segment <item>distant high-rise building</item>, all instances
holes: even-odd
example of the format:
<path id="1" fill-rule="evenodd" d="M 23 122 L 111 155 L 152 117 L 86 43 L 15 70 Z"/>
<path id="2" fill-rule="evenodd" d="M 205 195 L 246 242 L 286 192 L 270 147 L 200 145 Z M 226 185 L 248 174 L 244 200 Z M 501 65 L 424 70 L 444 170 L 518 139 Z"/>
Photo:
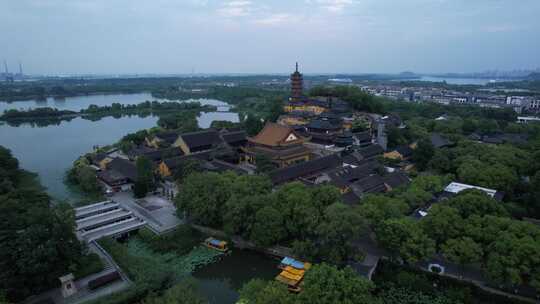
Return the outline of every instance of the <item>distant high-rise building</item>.
<path id="1" fill-rule="evenodd" d="M 298 101 L 302 100 L 303 96 L 303 75 L 299 72 L 298 67 L 298 63 L 296 63 L 296 68 L 295 72 L 291 74 L 290 78 L 291 82 L 291 95 L 290 97 L 291 101 Z"/>

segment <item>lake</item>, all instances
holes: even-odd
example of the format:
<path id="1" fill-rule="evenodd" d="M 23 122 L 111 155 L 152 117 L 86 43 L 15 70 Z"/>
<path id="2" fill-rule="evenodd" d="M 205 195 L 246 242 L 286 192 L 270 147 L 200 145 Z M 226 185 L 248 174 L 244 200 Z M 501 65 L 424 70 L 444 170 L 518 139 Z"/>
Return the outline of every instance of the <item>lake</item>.
<path id="1" fill-rule="evenodd" d="M 4 124 L 0 125 L 0 144 L 12 150 L 14 156 L 18 158 L 22 168 L 39 174 L 40 180 L 54 198 L 65 200 L 69 199 L 76 200 L 80 199 L 80 194 L 67 187 L 63 182 L 65 172 L 79 156 L 91 151 L 95 145 L 101 146 L 115 143 L 128 133 L 156 126 L 157 117 L 150 116 L 142 118 L 137 116 L 125 116 L 120 118 L 107 117 L 97 121 L 91 121 L 80 118 L 62 122 L 58 125 L 52 125 L 44 127 L 33 127 L 27 124 L 15 127 Z M 102 106 L 111 104 L 115 102 L 124 102 L 128 104 L 135 104 L 153 99 L 150 94 L 144 93 L 142 94 L 125 94 L 70 97 L 59 103 L 53 100 L 49 100 L 45 102 L 35 101 L 0 102 L 0 106 L 4 109 L 13 108 L 27 108 L 45 106 L 55 107 L 61 109 L 79 110 L 91 104 L 96 104 Z M 209 112 L 200 114 L 198 120 L 200 128 L 208 128 L 213 120 L 225 120 L 238 122 L 238 114 L 231 112 Z M 200 103 L 215 105 L 228 110 L 228 104 L 217 100 L 202 99 Z"/>
<path id="2" fill-rule="evenodd" d="M 19 161 L 22 168 L 37 173 L 42 184 L 47 188 L 47 192 L 56 199 L 77 201 L 83 198 L 83 194 L 63 184 L 65 173 L 78 157 L 92 150 L 95 145 L 103 146 L 114 143 L 128 133 L 156 126 L 158 118 L 153 116 L 141 117 L 134 115 L 117 118 L 107 117 L 94 121 L 79 118 L 44 127 L 32 127 L 29 123 L 16 127 L 0 122 L 0 145 L 7 147 Z M 252 278 L 273 279 L 280 271 L 276 268 L 278 261 L 253 252 L 234 249 L 231 255 L 225 257 L 220 261 L 197 270 L 193 275 L 199 281 L 201 290 L 212 304 L 232 304 L 237 301 L 239 288 Z M 115 102 L 133 104 L 155 99 L 148 94 L 133 94 L 129 95 L 109 95 L 70 97 L 60 101 L 50 99 L 46 101 L 21 101 L 9 103 L 0 102 L 0 109 L 41 107 L 46 106 L 62 109 L 79 110 L 91 104 L 109 105 Z M 223 111 L 203 113 L 198 117 L 199 127 L 208 128 L 213 120 L 238 121 L 238 113 L 228 112 L 228 104 L 215 100 L 197 100 L 204 104 L 217 105 Z"/>
<path id="3" fill-rule="evenodd" d="M 64 184 L 64 175 L 78 157 L 92 150 L 95 145 L 103 146 L 114 143 L 128 133 L 155 127 L 158 118 L 153 116 L 141 117 L 134 115 L 117 118 L 106 117 L 94 122 L 79 117 L 69 121 L 63 121 L 58 124 L 44 127 L 32 127 L 29 123 L 16 127 L 0 122 L 0 145 L 7 147 L 19 161 L 22 168 L 37 173 L 42 184 L 47 188 L 47 192 L 55 199 L 77 201 L 84 198 L 82 194 Z M 201 291 L 212 304 L 234 304 L 238 299 L 238 289 L 252 278 L 272 279 L 280 272 L 277 268 L 278 261 L 253 252 L 234 249 L 231 255 L 226 256 L 218 262 L 197 270 L 193 275 L 200 284 Z M 117 102 L 125 104 L 135 104 L 148 100 L 156 100 L 148 94 L 100 95 L 72 97 L 61 100 L 48 99 L 47 101 L 20 101 L 8 103 L 0 102 L 0 111 L 7 109 L 25 109 L 45 106 L 78 111 L 92 104 L 103 106 Z M 228 112 L 228 104 L 217 100 L 198 100 L 203 104 L 217 105 L 220 111 L 216 112 L 202 113 L 197 119 L 201 128 L 208 128 L 213 120 L 225 120 L 238 122 L 238 113 Z"/>
<path id="4" fill-rule="evenodd" d="M 10 149 L 15 157 L 19 159 L 21 167 L 30 171 L 38 173 L 41 183 L 46 187 L 49 194 L 58 199 L 79 199 L 80 195 L 67 187 L 63 182 L 64 174 L 78 157 L 92 150 L 93 146 L 98 145 L 102 146 L 114 143 L 120 139 L 126 134 L 143 129 L 147 129 L 155 126 L 158 118 L 150 116 L 143 118 L 133 116 L 118 118 L 107 117 L 97 121 L 93 121 L 77 118 L 70 121 L 64 121 L 57 125 L 52 125 L 45 127 L 33 127 L 27 123 L 17 127 L 10 126 L 6 124 L 0 125 L 0 144 Z"/>
<path id="5" fill-rule="evenodd" d="M 427 76 L 423 76 L 418 80 L 423 81 L 436 82 L 440 82 L 447 81 L 445 82 L 449 84 L 464 85 L 485 85 L 491 82 L 496 82 L 509 81 L 507 80 L 495 80 L 491 79 L 473 78 L 455 78 L 437 77 Z"/>
<path id="6" fill-rule="evenodd" d="M 113 103 L 118 103 L 127 105 L 136 104 L 147 101 L 169 101 L 171 100 L 155 98 L 149 93 L 140 93 L 136 94 L 121 94 L 95 95 L 68 97 L 59 99 L 52 98 L 50 97 L 45 100 L 14 101 L 10 102 L 0 101 L 0 113 L 4 113 L 4 110 L 13 109 L 24 109 L 44 107 L 49 107 L 64 110 L 79 111 L 88 108 L 88 106 L 93 104 L 101 106 L 110 105 Z M 215 99 L 191 99 L 180 102 L 186 102 L 195 101 L 199 102 L 203 105 L 213 105 L 218 107 L 218 111 L 222 112 L 230 110 L 230 106 L 226 103 Z"/>

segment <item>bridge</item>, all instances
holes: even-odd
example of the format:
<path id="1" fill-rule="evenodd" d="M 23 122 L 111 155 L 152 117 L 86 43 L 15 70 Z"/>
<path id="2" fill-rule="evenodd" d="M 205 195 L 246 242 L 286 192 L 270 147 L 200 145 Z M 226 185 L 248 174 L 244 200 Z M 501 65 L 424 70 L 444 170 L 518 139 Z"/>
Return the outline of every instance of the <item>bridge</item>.
<path id="1" fill-rule="evenodd" d="M 146 225 L 146 221 L 142 220 L 130 211 L 124 208 L 115 202 L 109 200 L 77 208 L 75 208 L 76 228 L 78 238 L 89 243 L 104 237 L 120 237 L 129 234 L 129 232 L 137 230 Z"/>

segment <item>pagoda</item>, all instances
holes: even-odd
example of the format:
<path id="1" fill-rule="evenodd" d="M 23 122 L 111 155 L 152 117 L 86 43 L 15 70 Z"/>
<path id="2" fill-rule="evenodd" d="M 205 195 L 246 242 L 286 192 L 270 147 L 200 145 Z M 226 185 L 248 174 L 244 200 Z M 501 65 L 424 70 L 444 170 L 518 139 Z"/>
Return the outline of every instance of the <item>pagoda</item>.
<path id="1" fill-rule="evenodd" d="M 295 72 L 291 74 L 290 78 L 291 82 L 291 92 L 290 101 L 302 101 L 303 97 L 303 75 L 299 72 L 298 67 L 298 62 L 296 62 L 296 68 Z"/>

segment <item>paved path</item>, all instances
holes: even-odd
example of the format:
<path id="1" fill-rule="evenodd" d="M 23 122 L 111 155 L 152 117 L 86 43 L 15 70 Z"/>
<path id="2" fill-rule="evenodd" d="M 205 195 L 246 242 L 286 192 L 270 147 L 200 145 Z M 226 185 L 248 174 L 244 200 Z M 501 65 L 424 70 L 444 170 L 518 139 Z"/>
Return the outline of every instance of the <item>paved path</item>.
<path id="1" fill-rule="evenodd" d="M 106 252 L 99 247 L 100 246 L 93 242 L 88 245 L 90 251 L 99 255 L 104 265 L 104 269 L 99 272 L 78 280 L 74 282 L 79 292 L 68 298 L 63 298 L 60 287 L 30 298 L 22 303 L 31 304 L 38 303 L 47 299 L 51 299 L 55 304 L 77 304 L 96 299 L 114 293 L 121 291 L 130 286 L 131 282 L 114 261 Z M 88 289 L 88 282 L 94 279 L 114 271 L 118 271 L 122 279 L 92 291 Z"/>
<path id="2" fill-rule="evenodd" d="M 487 292 L 516 299 L 530 303 L 540 303 L 540 301 L 534 299 L 527 295 L 527 297 L 516 294 L 509 293 L 489 286 L 482 270 L 480 269 L 468 267 L 464 268 L 458 265 L 445 261 L 440 257 L 424 262 L 418 263 L 415 267 L 423 271 L 429 272 L 428 265 L 432 263 L 435 263 L 445 267 L 445 272 L 440 275 L 452 278 L 461 281 L 468 282 Z M 366 254 L 366 257 L 362 263 L 359 263 L 355 266 L 359 266 L 359 271 L 364 272 L 369 272 L 369 278 L 377 266 L 379 259 L 388 259 L 390 255 L 387 251 L 379 247 L 375 240 L 373 234 L 368 234 L 357 239 L 354 243 L 354 245 L 357 249 Z"/>
<path id="3" fill-rule="evenodd" d="M 118 192 L 111 199 L 132 212 L 142 219 L 145 220 L 149 228 L 159 235 L 175 229 L 179 225 L 185 223 L 177 217 L 175 206 L 170 202 L 164 198 L 159 196 L 150 196 L 144 199 L 149 201 L 149 205 L 155 205 L 159 207 L 158 209 L 151 208 L 147 209 L 137 203 L 131 192 Z"/>

